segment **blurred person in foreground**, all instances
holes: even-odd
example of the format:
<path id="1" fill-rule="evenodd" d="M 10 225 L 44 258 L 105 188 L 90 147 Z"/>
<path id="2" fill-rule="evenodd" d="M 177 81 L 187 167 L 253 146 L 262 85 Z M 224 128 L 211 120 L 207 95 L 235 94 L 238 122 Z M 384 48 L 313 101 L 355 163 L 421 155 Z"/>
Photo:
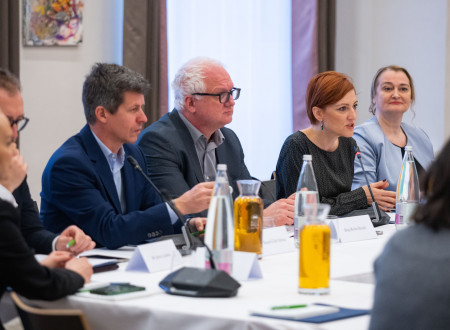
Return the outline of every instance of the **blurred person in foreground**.
<path id="1" fill-rule="evenodd" d="M 73 225 L 66 228 L 58 235 L 44 228 L 39 218 L 39 214 L 34 202 L 31 197 L 27 181 L 25 177 L 18 187 L 13 191 L 13 195 L 18 205 L 17 209 L 20 216 L 20 227 L 22 234 L 30 248 L 34 249 L 35 253 L 43 254 L 47 254 L 53 251 L 69 251 L 75 254 L 94 248 L 95 244 L 89 236 L 84 234 L 82 230 Z M 27 125 L 29 120 L 24 114 L 24 104 L 19 80 L 12 74 L 8 70 L 0 68 L 0 107 L 8 119 L 10 124 L 14 141 L 17 141 L 19 134 Z M 73 239 L 75 239 L 75 243 L 67 249 L 67 243 Z"/>
<path id="2" fill-rule="evenodd" d="M 369 111 L 375 116 L 356 127 L 353 137 L 359 146 L 362 155 L 361 159 L 363 163 L 369 182 L 385 180 L 389 183 L 387 190 L 396 191 L 406 145 L 412 146 L 417 170 L 420 178 L 426 169 L 434 158 L 433 148 L 429 138 L 423 130 L 402 121 L 404 115 L 413 105 L 415 101 L 415 90 L 412 78 L 408 71 L 400 66 L 391 65 L 379 69 L 374 77 L 371 88 L 371 103 Z M 355 160 L 355 172 L 353 180 L 352 189 L 363 186 L 366 182 L 359 160 Z"/>
<path id="3" fill-rule="evenodd" d="M 354 86 L 349 77 L 341 73 L 329 71 L 314 76 L 309 82 L 306 93 L 306 107 L 311 126 L 303 130 L 296 132 L 287 138 L 282 147 L 276 167 L 277 179 L 277 197 L 282 198 L 295 193 L 302 166 L 303 155 L 308 154 L 312 155 L 312 163 L 317 183 L 320 203 L 331 204 L 330 214 L 337 215 L 343 215 L 352 211 L 366 208 L 372 204 L 372 199 L 367 186 L 351 190 L 356 143 L 352 137 L 357 113 L 357 100 Z M 384 190 L 389 183 L 381 181 L 371 184 L 372 191 L 377 202 L 382 209 L 389 209 L 395 205 L 395 193 Z"/>
<path id="4" fill-rule="evenodd" d="M 413 217 L 413 225 L 396 233 L 387 243 L 382 253 L 376 260 L 374 265 L 376 284 L 370 329 L 396 330 L 409 329 L 448 329 L 450 325 L 450 288 L 448 284 L 450 275 L 450 144 L 449 140 L 421 179 L 421 186 L 426 202 L 418 206 Z"/>
<path id="5" fill-rule="evenodd" d="M 67 251 L 56 251 L 51 253 L 39 263 L 36 259 L 33 252 L 25 241 L 19 226 L 20 216 L 15 199 L 12 193 L 23 181 L 27 170 L 27 166 L 23 159 L 18 153 L 9 121 L 5 115 L 0 110 L 0 270 L 0 299 L 8 286 L 18 293 L 30 299 L 54 300 L 74 293 L 86 283 L 90 281 L 93 270 L 86 258 L 74 258 L 74 255 Z M 1 323 L 0 328 L 3 329 Z"/>

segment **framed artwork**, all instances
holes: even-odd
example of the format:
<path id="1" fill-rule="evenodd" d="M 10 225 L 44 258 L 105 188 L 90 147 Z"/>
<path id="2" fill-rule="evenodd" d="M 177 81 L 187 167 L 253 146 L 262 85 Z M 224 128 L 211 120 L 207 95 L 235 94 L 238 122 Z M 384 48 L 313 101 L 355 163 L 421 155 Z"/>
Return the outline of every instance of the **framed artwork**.
<path id="1" fill-rule="evenodd" d="M 84 4 L 83 0 L 23 0 L 23 42 L 24 46 L 75 46 L 82 42 L 82 31 L 83 33 L 82 18 Z"/>

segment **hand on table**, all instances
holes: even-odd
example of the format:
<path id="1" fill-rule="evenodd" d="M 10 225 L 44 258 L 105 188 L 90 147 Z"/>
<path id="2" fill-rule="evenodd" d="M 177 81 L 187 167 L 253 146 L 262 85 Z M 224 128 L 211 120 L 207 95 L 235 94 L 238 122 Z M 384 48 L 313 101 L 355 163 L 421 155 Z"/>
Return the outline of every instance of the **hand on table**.
<path id="1" fill-rule="evenodd" d="M 87 250 L 93 249 L 95 246 L 95 242 L 92 241 L 91 237 L 85 234 L 81 229 L 74 225 L 68 227 L 61 233 L 56 242 L 56 251 L 69 251 L 76 255 Z M 74 244 L 67 249 L 67 244 L 74 239 L 75 240 Z"/>
<path id="2" fill-rule="evenodd" d="M 40 261 L 40 264 L 47 267 L 52 268 L 64 268 L 67 262 L 75 256 L 71 253 L 67 251 L 53 251 L 44 259 Z"/>
<path id="3" fill-rule="evenodd" d="M 280 199 L 273 203 L 264 210 L 263 215 L 264 218 L 273 218 L 276 226 L 288 225 L 292 225 L 294 222 L 294 213 L 295 197 L 295 193 L 291 195 L 286 199 Z"/>

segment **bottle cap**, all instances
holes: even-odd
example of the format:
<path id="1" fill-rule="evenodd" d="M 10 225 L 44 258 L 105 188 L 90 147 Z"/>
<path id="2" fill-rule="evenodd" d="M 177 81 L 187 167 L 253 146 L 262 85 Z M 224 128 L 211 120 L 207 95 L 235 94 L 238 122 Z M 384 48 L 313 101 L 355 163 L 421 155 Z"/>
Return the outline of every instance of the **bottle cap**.
<path id="1" fill-rule="evenodd" d="M 225 164 L 217 164 L 217 169 L 218 171 L 223 170 L 227 170 L 227 165 Z"/>
<path id="2" fill-rule="evenodd" d="M 413 147 L 409 145 L 408 145 L 406 146 L 405 147 L 405 151 L 412 151 L 413 149 Z"/>
<path id="3" fill-rule="evenodd" d="M 312 155 L 306 154 L 303 155 L 303 159 L 304 161 L 307 160 L 312 161 Z"/>

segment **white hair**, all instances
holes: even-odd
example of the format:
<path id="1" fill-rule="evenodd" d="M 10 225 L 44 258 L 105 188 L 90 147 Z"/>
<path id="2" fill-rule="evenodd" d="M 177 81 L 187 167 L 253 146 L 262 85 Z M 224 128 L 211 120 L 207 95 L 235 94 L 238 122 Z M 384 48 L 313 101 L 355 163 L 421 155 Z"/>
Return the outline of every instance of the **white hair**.
<path id="1" fill-rule="evenodd" d="M 207 91 L 204 82 L 205 76 L 204 69 L 211 66 L 218 66 L 223 67 L 223 64 L 216 60 L 206 57 L 197 57 L 190 60 L 186 63 L 178 70 L 172 83 L 172 88 L 174 92 L 174 99 L 175 107 L 179 110 L 184 110 L 184 100 L 187 95 L 194 93 L 203 93 Z"/>

